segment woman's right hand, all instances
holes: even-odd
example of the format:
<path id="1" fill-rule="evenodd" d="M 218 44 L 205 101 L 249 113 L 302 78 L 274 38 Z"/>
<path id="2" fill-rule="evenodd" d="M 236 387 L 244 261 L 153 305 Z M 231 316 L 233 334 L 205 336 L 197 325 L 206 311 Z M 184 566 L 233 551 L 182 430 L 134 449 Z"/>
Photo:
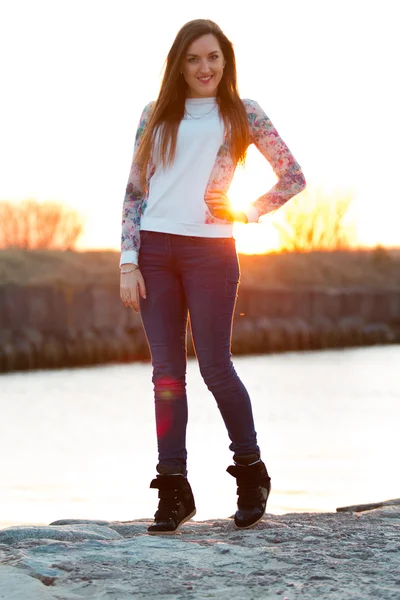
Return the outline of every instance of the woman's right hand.
<path id="1" fill-rule="evenodd" d="M 146 299 L 146 292 L 144 280 L 139 268 L 136 268 L 135 270 L 125 273 L 121 269 L 120 282 L 120 293 L 121 299 L 125 305 L 125 306 L 133 308 L 137 313 L 140 312 L 139 298 L 138 291 L 142 298 Z"/>

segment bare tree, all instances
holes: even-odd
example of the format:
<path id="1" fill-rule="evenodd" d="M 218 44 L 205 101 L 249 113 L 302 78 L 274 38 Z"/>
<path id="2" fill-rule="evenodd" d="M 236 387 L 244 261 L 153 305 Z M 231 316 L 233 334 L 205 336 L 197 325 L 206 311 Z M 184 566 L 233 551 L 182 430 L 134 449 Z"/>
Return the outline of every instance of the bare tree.
<path id="1" fill-rule="evenodd" d="M 335 250 L 349 248 L 355 240 L 356 235 L 354 222 L 349 218 L 349 210 L 353 197 L 352 192 L 335 192 L 329 195 L 321 189 L 309 186 L 293 199 L 280 211 L 279 216 L 273 223 L 279 234 L 281 249 L 288 251 L 309 251 L 317 249 Z"/>
<path id="2" fill-rule="evenodd" d="M 0 247 L 5 248 L 13 247 L 27 249 L 60 249 L 65 250 L 74 248 L 83 230 L 82 219 L 76 211 L 59 203 L 51 202 L 40 203 L 34 200 L 29 199 L 18 203 L 4 201 L 0 203 Z"/>

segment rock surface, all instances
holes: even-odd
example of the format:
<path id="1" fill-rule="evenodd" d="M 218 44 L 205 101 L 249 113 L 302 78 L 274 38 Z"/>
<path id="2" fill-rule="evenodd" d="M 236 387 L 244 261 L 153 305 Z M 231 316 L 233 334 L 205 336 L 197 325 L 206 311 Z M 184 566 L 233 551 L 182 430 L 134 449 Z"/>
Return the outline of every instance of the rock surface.
<path id="1" fill-rule="evenodd" d="M 151 359 L 140 317 L 134 311 L 126 309 L 121 302 L 118 283 L 111 284 L 101 280 L 91 283 L 87 277 L 69 284 L 68 278 L 51 284 L 31 285 L 0 285 L 0 373 L 19 370 L 67 367 Z M 262 269 L 253 284 L 241 286 L 235 309 L 235 323 L 232 333 L 232 351 L 234 355 L 258 353 L 271 353 L 400 343 L 400 290 L 398 286 L 390 289 L 357 286 L 353 276 L 353 286 L 305 286 L 275 287 Z M 188 336 L 188 353 L 193 356 L 194 350 L 189 329 Z M 116 278 L 118 270 L 110 267 L 108 274 Z M 98 272 L 93 267 L 86 275 Z M 21 281 L 30 280 L 25 275 Z M 54 269 L 58 276 L 61 269 Z"/>
<path id="2" fill-rule="evenodd" d="M 256 600 L 330 599 L 335 600 L 400 600 L 400 506 L 394 502 L 373 510 L 357 512 L 267 514 L 255 530 L 237 531 L 230 519 L 186 523 L 176 536 L 148 536 L 145 531 L 150 521 L 115 522 L 74 520 L 57 521 L 44 527 L 10 527 L 0 531 L 0 599 L 15 600 L 67 600 L 90 599 L 97 600 L 154 599 L 171 598 L 180 600 L 205 598 Z"/>

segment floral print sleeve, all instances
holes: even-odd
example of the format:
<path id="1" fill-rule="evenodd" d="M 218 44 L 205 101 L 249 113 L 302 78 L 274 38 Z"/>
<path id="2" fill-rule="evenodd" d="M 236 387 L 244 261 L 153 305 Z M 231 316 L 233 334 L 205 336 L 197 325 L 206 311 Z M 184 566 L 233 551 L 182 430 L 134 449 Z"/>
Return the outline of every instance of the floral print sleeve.
<path id="1" fill-rule="evenodd" d="M 258 217 L 283 206 L 287 201 L 300 192 L 306 187 L 306 182 L 300 166 L 296 161 L 289 149 L 279 135 L 272 123 L 257 102 L 247 99 L 243 101 L 247 109 L 250 131 L 250 142 L 254 144 L 271 165 L 279 181 L 265 194 L 252 203 L 250 212 L 254 212 L 250 221 L 258 221 Z"/>
<path id="2" fill-rule="evenodd" d="M 135 138 L 133 158 L 125 195 L 123 203 L 122 217 L 121 258 L 121 264 L 128 262 L 137 263 L 140 243 L 140 222 L 145 196 L 141 185 L 140 178 L 141 173 L 140 168 L 135 162 L 135 155 L 141 138 L 149 120 L 151 110 L 154 104 L 151 101 L 144 109 L 141 115 Z"/>

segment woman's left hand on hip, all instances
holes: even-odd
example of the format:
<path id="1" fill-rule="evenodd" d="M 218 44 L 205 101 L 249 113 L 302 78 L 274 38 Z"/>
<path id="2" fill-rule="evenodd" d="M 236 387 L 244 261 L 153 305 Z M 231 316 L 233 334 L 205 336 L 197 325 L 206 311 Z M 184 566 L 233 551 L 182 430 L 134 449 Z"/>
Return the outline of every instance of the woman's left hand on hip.
<path id="1" fill-rule="evenodd" d="M 208 190 L 205 195 L 205 201 L 212 215 L 219 219 L 224 219 L 232 221 L 247 222 L 247 217 L 244 212 L 235 210 L 231 205 L 230 201 L 225 192 L 215 190 Z"/>

